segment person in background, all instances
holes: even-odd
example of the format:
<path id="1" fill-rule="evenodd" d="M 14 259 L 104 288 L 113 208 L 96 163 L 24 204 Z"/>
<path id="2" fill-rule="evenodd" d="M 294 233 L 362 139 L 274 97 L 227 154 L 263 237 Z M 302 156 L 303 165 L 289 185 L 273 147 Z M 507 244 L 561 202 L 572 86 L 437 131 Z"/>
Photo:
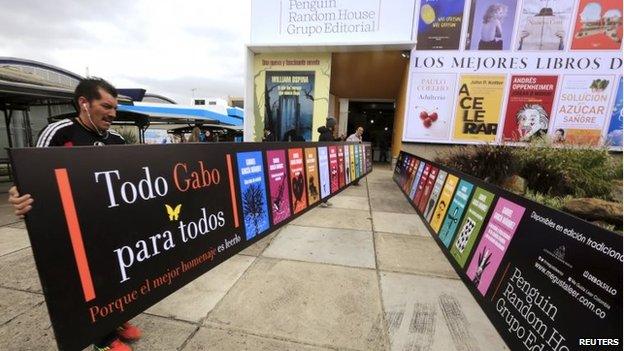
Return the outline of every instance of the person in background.
<path id="1" fill-rule="evenodd" d="M 201 142 L 201 138 L 202 134 L 200 128 L 197 126 L 195 126 L 192 130 L 191 134 L 188 139 L 188 142 Z"/>
<path id="2" fill-rule="evenodd" d="M 355 129 L 357 130 L 346 139 L 347 142 L 355 142 L 362 143 L 362 137 L 364 132 L 364 128 L 360 126 L 359 126 Z"/>
<path id="3" fill-rule="evenodd" d="M 199 138 L 200 142 L 208 142 L 210 141 L 209 136 L 210 138 L 210 131 L 206 130 L 207 131 L 200 131 Z"/>
<path id="4" fill-rule="evenodd" d="M 351 134 L 346 140 L 348 142 L 353 142 L 362 143 L 362 136 L 364 132 L 364 128 L 360 126 L 359 125 L 356 129 L 355 133 Z M 359 186 L 359 179 L 358 179 L 354 181 L 352 185 L 357 186 Z"/>
<path id="5" fill-rule="evenodd" d="M 318 128 L 317 130 L 319 133 L 319 142 L 323 142 L 344 141 L 344 134 L 338 137 L 334 137 L 336 123 L 336 119 L 332 117 L 328 117 L 326 120 L 326 125 Z"/>
<path id="6" fill-rule="evenodd" d="M 36 146 L 41 147 L 103 146 L 126 143 L 122 136 L 109 128 L 116 117 L 117 105 L 117 90 L 109 83 L 102 79 L 91 77 L 82 80 L 75 89 L 74 96 L 74 101 L 79 112 L 77 117 L 63 120 L 50 124 L 40 132 Z M 126 322 L 94 343 L 94 351 L 129 351 L 133 349 L 121 340 L 130 342 L 138 340 L 141 336 L 141 331 L 137 327 Z M 32 208 L 34 201 L 30 194 L 20 195 L 15 186 L 9 189 L 9 203 L 13 205 L 16 216 L 23 218 Z"/>

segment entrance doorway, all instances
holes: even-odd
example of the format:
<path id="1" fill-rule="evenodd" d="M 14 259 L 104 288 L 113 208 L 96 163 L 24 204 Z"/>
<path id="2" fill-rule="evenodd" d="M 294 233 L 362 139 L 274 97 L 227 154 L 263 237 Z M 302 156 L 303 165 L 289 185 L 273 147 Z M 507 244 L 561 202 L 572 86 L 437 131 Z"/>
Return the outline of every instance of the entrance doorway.
<path id="1" fill-rule="evenodd" d="M 330 114 L 337 117 L 340 133 L 348 136 L 354 132 L 357 126 L 364 127 L 364 141 L 371 142 L 373 149 L 373 161 L 378 162 L 391 162 L 391 153 L 393 134 L 396 140 L 400 140 L 402 131 L 393 131 L 394 125 L 401 125 L 395 121 L 397 103 L 402 93 L 402 83 L 410 61 L 403 51 L 397 50 L 376 50 L 374 51 L 340 52 L 332 53 L 330 92 Z"/>
<path id="2" fill-rule="evenodd" d="M 394 122 L 395 108 L 394 102 L 382 101 L 349 101 L 349 109 L 347 126 L 347 130 L 351 133 L 359 126 L 364 128 L 363 140 L 371 142 L 373 149 L 373 161 L 378 162 L 391 162 L 390 149 Z"/>

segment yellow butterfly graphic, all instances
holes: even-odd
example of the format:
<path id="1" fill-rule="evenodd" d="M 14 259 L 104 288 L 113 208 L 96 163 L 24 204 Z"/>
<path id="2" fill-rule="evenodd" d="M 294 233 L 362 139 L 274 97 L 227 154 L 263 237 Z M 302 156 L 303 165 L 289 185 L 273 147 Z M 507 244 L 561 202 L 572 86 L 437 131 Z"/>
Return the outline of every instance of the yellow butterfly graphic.
<path id="1" fill-rule="evenodd" d="M 178 204 L 175 208 L 175 209 L 170 206 L 171 205 L 166 204 L 165 205 L 167 212 L 170 221 L 178 220 L 178 219 L 181 209 L 182 204 Z"/>

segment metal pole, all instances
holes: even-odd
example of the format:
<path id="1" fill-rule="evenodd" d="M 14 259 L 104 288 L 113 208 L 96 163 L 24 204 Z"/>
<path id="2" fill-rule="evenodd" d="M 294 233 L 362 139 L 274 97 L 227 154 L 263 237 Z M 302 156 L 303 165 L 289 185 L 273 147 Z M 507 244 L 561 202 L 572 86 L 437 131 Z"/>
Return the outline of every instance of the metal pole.
<path id="1" fill-rule="evenodd" d="M 6 131 L 8 139 L 8 147 L 10 148 L 13 146 L 11 133 L 10 130 L 11 117 L 12 117 L 13 110 L 7 110 L 6 107 L 3 111 L 5 118 Z"/>
<path id="2" fill-rule="evenodd" d="M 32 128 L 30 118 L 30 107 L 28 107 L 24 112 L 25 121 L 24 119 L 25 128 L 26 138 L 29 148 L 33 146 L 33 141 Z"/>

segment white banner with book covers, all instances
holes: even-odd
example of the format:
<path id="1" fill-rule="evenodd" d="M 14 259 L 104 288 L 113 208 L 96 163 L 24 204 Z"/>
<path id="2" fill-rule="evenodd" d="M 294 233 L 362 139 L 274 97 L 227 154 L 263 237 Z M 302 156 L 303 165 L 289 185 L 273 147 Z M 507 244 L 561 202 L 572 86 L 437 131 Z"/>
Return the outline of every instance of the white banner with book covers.
<path id="1" fill-rule="evenodd" d="M 417 43 L 411 54 L 408 91 L 408 105 L 404 127 L 403 141 L 437 143 L 508 143 L 521 145 L 539 136 L 548 135 L 555 143 L 609 147 L 622 150 L 622 54 L 620 50 L 622 35 L 622 2 L 614 0 L 584 0 L 572 1 L 542 0 L 422 0 L 417 3 L 415 26 Z"/>

